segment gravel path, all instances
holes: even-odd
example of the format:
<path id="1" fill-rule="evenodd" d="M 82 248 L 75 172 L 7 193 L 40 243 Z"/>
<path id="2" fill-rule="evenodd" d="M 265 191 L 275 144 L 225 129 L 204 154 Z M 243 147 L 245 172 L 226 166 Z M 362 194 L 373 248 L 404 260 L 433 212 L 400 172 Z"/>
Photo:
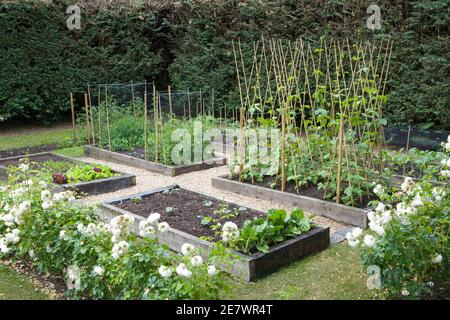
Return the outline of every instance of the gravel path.
<path id="1" fill-rule="evenodd" d="M 164 187 L 174 184 L 178 184 L 179 186 L 189 190 L 201 192 L 217 198 L 245 206 L 265 211 L 272 208 L 283 208 L 289 210 L 292 208 L 269 201 L 225 191 L 214 188 L 211 184 L 211 178 L 217 176 L 223 175 L 228 173 L 227 166 L 216 167 L 206 170 L 194 172 L 173 177 L 166 176 L 156 173 L 119 164 L 84 157 L 79 159 L 86 162 L 108 165 L 116 170 L 136 175 L 136 186 L 110 193 L 87 197 L 83 201 L 90 204 L 102 202 L 114 198 L 150 191 L 153 189 Z M 343 240 L 342 234 L 350 227 L 348 226 L 320 216 L 315 216 L 314 220 L 317 224 L 329 226 L 331 235 L 332 243 L 339 242 Z"/>

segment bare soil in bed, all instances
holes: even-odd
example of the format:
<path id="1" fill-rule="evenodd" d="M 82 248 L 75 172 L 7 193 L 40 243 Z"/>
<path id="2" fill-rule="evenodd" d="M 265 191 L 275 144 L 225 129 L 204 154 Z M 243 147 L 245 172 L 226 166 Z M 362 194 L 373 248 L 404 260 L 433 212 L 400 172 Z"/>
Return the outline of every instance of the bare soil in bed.
<path id="1" fill-rule="evenodd" d="M 166 221 L 171 227 L 185 232 L 198 237 L 205 236 L 218 240 L 217 236 L 210 226 L 201 224 L 203 217 L 208 217 L 219 218 L 215 211 L 221 207 L 221 201 L 214 198 L 210 198 L 197 193 L 182 189 L 174 189 L 170 191 L 152 194 L 139 200 L 130 199 L 126 200 L 119 204 L 115 204 L 115 206 L 141 216 L 146 217 L 153 213 L 157 212 L 161 214 L 161 221 Z M 235 205 L 229 204 L 227 209 L 239 214 L 232 218 L 221 219 L 222 224 L 227 221 L 235 222 L 240 228 L 245 220 L 250 220 L 256 217 L 261 217 L 266 215 L 261 212 L 247 208 L 244 212 L 238 208 L 244 208 Z M 165 208 L 173 208 L 173 212 L 167 213 Z"/>
<path id="2" fill-rule="evenodd" d="M 135 148 L 134 150 L 130 151 L 124 151 L 120 150 L 116 151 L 115 152 L 123 154 L 134 157 L 141 159 L 145 159 L 145 152 L 144 148 Z"/>
<path id="3" fill-rule="evenodd" d="M 48 145 L 44 145 L 29 147 L 25 147 L 12 149 L 4 150 L 0 150 L 0 159 L 5 158 L 18 156 L 37 153 L 52 151 L 56 150 L 60 147 L 59 146 L 55 144 L 52 144 Z"/>
<path id="4" fill-rule="evenodd" d="M 126 155 L 144 160 L 145 160 L 145 149 L 143 148 L 136 148 L 131 151 L 125 150 L 117 150 L 113 151 L 121 154 Z M 168 166 L 176 166 L 176 165 L 172 163 L 168 164 L 165 164 L 159 161 L 157 163 Z M 156 163 L 157 162 L 149 157 L 147 160 L 147 161 L 154 162 Z M 162 152 L 159 157 L 160 160 L 162 157 Z M 219 164 L 215 164 L 214 167 L 217 166 L 219 166 Z M 170 155 L 168 155 L 169 157 L 170 159 Z M 216 150 L 219 151 L 221 150 Z"/>
<path id="5" fill-rule="evenodd" d="M 285 192 L 313 198 L 332 202 L 336 201 L 329 199 L 324 199 L 325 192 L 323 190 L 319 190 L 317 186 L 313 185 L 306 186 L 301 188 L 297 191 L 295 183 L 296 182 L 290 181 L 286 183 L 286 188 Z M 275 180 L 275 177 L 269 176 L 265 176 L 262 182 L 254 181 L 254 184 L 250 181 L 241 181 L 242 183 L 246 183 L 258 186 L 272 189 L 276 190 L 281 191 L 281 183 L 279 178 L 275 186 L 272 186 Z M 364 195 L 362 198 L 362 200 L 354 207 L 363 209 L 367 207 L 368 203 L 377 198 Z M 237 175 L 231 179 L 234 181 L 239 181 L 239 177 Z"/>
<path id="6" fill-rule="evenodd" d="M 61 162 L 74 163 L 72 162 L 61 158 L 56 155 L 52 154 L 45 154 L 43 155 L 33 156 L 29 158 L 31 162 L 43 163 L 48 161 Z M 5 160 L 0 159 L 0 166 L 4 166 L 7 167 L 11 165 L 15 165 L 15 166 L 19 165 L 19 159 L 15 159 Z M 22 157 L 26 159 L 26 156 Z"/>

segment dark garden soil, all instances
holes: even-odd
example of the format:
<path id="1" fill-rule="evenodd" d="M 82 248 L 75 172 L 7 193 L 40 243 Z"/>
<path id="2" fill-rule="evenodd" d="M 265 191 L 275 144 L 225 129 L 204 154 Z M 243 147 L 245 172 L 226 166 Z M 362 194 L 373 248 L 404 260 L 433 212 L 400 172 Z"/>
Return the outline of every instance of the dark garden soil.
<path id="1" fill-rule="evenodd" d="M 131 151 L 125 150 L 117 150 L 113 152 L 115 152 L 144 160 L 145 158 L 145 150 L 146 149 L 138 147 L 140 148 L 136 148 Z M 165 164 L 159 161 L 157 162 L 149 157 L 148 161 L 157 163 L 168 166 L 177 166 L 173 164 Z M 220 164 L 216 164 L 212 166 L 214 167 L 217 166 L 220 166 Z M 161 153 L 159 159 L 163 158 L 162 157 L 162 154 Z M 170 159 L 170 155 L 168 155 L 169 157 Z"/>
<path id="2" fill-rule="evenodd" d="M 55 150 L 59 149 L 59 146 L 55 144 L 51 144 L 49 145 L 44 145 L 29 147 L 18 148 L 6 150 L 0 150 L 0 159 L 5 158 L 18 156 L 36 153 L 46 152 Z"/>
<path id="3" fill-rule="evenodd" d="M 218 240 L 219 238 L 212 229 L 210 225 L 202 225 L 201 220 L 205 217 L 210 217 L 220 220 L 222 224 L 227 221 L 235 222 L 240 228 L 245 220 L 250 220 L 256 217 L 264 217 L 264 213 L 249 209 L 230 204 L 225 210 L 232 212 L 236 212 L 238 216 L 228 217 L 221 219 L 215 212 L 225 203 L 216 199 L 207 197 L 200 194 L 183 189 L 174 189 L 166 192 L 156 193 L 143 198 L 140 200 L 132 199 L 124 201 L 120 204 L 115 204 L 115 206 L 141 216 L 146 217 L 153 213 L 157 212 L 161 214 L 161 221 L 165 221 L 173 228 L 190 234 L 198 237 L 205 236 Z M 173 208 L 172 212 L 168 213 L 166 208 Z"/>
<path id="4" fill-rule="evenodd" d="M 42 163 L 50 161 L 57 162 L 65 162 L 69 164 L 75 163 L 68 160 L 63 159 L 53 154 L 43 154 L 45 155 L 41 155 L 33 156 L 29 158 L 31 162 Z M 0 166 L 8 167 L 8 166 L 12 165 L 16 166 L 19 165 L 20 161 L 19 159 L 15 159 L 3 160 L 0 159 Z"/>
<path id="5" fill-rule="evenodd" d="M 285 192 L 327 201 L 336 202 L 330 199 L 324 199 L 325 192 L 323 190 L 319 190 L 317 186 L 311 185 L 301 188 L 297 191 L 295 183 L 296 182 L 290 181 L 286 183 L 286 188 Z M 246 183 L 258 186 L 272 189 L 276 190 L 281 191 L 281 183 L 278 178 L 278 182 L 274 187 L 273 184 L 276 178 L 272 176 L 265 176 L 262 182 L 254 181 L 254 184 L 250 181 L 241 181 L 242 183 Z M 370 197 L 364 195 L 361 202 L 360 200 L 354 207 L 363 209 L 366 208 L 369 202 L 376 199 L 376 196 Z M 239 177 L 237 175 L 231 179 L 234 181 L 239 181 Z M 345 184 L 344 187 L 345 190 Z"/>
<path id="6" fill-rule="evenodd" d="M 408 164 L 404 166 L 395 166 L 392 168 L 395 173 L 395 174 L 399 175 L 406 176 L 414 178 L 420 178 L 421 174 L 419 169 L 416 165 L 412 164 Z"/>
<path id="7" fill-rule="evenodd" d="M 134 150 L 130 151 L 116 151 L 116 152 L 130 156 L 135 157 L 141 159 L 145 159 L 145 157 L 144 148 L 135 148 Z"/>
<path id="8" fill-rule="evenodd" d="M 422 300 L 450 300 L 450 281 L 449 281 L 442 283 L 442 282 L 439 284 L 435 284 L 433 289 L 431 293 L 428 293 L 421 297 Z"/>

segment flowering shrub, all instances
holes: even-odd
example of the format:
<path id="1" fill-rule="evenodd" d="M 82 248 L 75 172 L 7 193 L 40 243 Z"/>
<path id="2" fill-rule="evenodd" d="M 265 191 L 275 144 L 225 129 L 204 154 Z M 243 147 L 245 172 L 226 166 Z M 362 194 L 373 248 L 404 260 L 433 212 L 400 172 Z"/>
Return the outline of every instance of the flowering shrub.
<path id="1" fill-rule="evenodd" d="M 153 214 L 140 226 L 142 238 L 130 233 L 135 218 L 126 215 L 117 217 L 108 224 L 99 221 L 96 214 L 98 208 L 83 205 L 77 202 L 70 192 L 52 194 L 47 188 L 47 184 L 29 175 L 28 168 L 25 164 L 6 185 L 0 187 L 0 258 L 5 257 L 27 258 L 41 271 L 65 275 L 69 295 L 76 298 L 123 299 L 211 299 L 218 298 L 219 293 L 224 287 L 223 274 L 218 272 L 216 266 L 225 255 L 219 250 L 205 261 L 198 253 L 194 246 L 186 244 L 182 255 L 174 255 L 167 247 L 157 243 L 157 233 L 167 230 L 168 224 L 159 222 L 159 215 Z"/>
<path id="2" fill-rule="evenodd" d="M 450 176 L 446 173 L 450 168 L 450 161 L 442 160 L 442 170 L 439 184 L 434 184 L 426 177 L 416 182 L 410 178 L 406 178 L 399 189 L 385 187 L 378 185 L 374 188 L 373 192 L 378 195 L 380 201 L 375 201 L 376 208 L 368 213 L 370 231 L 364 235 L 361 229 L 356 228 L 347 234 L 348 245 L 355 247 L 361 244 L 364 248 L 362 257 L 364 265 L 369 269 L 380 268 L 380 282 L 378 286 L 381 296 L 390 297 L 419 298 L 431 291 L 436 284 L 446 284 L 450 275 L 449 263 L 450 251 L 449 239 L 450 225 L 449 215 L 450 209 L 450 192 L 448 184 Z"/>

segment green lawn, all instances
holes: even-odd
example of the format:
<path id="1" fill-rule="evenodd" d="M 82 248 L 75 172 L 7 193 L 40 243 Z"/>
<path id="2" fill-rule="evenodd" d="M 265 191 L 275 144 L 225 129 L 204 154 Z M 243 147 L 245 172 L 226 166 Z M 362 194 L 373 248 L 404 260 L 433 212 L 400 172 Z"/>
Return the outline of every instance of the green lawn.
<path id="1" fill-rule="evenodd" d="M 41 300 L 48 299 L 48 296 L 39 288 L 34 285 L 29 279 L 24 276 L 19 274 L 14 270 L 7 266 L 0 264 L 0 300 Z"/>
<path id="2" fill-rule="evenodd" d="M 73 139 L 73 133 L 72 128 L 61 127 L 57 128 L 46 128 L 35 130 L 25 130 L 24 133 L 18 133 L 14 132 L 5 134 L 0 132 L 0 150 L 12 149 L 16 148 L 37 146 L 42 145 L 51 144 L 64 145 L 64 143 Z M 65 155 L 71 157 L 80 157 L 84 155 L 83 148 L 79 145 L 74 147 L 65 148 L 54 151 L 55 153 Z"/>
<path id="3" fill-rule="evenodd" d="M 350 248 L 346 242 L 332 246 L 327 250 L 315 255 L 302 260 L 278 271 L 254 283 L 246 283 L 238 281 L 233 283 L 229 293 L 223 298 L 238 299 L 248 299 L 252 300 L 265 299 L 327 299 L 371 299 L 371 293 L 366 286 L 366 275 L 361 264 L 360 254 L 359 250 Z"/>
<path id="4" fill-rule="evenodd" d="M 43 129 L 35 131 L 26 131 L 26 134 L 14 133 L 8 134 L 4 134 L 0 133 L 0 150 L 10 149 L 31 146 L 36 146 L 44 144 L 60 144 L 73 138 L 73 132 L 71 128 L 51 128 L 47 129 Z"/>
<path id="5" fill-rule="evenodd" d="M 73 147 L 61 149 L 53 151 L 53 153 L 64 155 L 70 157 L 76 158 L 77 157 L 81 157 L 84 155 L 84 151 L 82 146 L 76 146 L 78 147 Z"/>
<path id="6" fill-rule="evenodd" d="M 228 299 L 246 299 L 251 300 L 276 299 L 289 299 L 293 300 L 302 299 L 318 300 L 347 299 L 353 300 L 366 299 L 371 299 L 371 293 L 366 287 L 366 275 L 362 267 L 358 249 L 352 249 L 345 243 L 332 246 L 325 251 L 302 260 L 278 271 L 254 283 L 250 283 L 234 280 L 230 282 L 230 290 L 221 298 Z M 34 285 L 27 279 L 8 267 L 0 264 L 0 299 L 48 299 L 47 295 Z"/>

